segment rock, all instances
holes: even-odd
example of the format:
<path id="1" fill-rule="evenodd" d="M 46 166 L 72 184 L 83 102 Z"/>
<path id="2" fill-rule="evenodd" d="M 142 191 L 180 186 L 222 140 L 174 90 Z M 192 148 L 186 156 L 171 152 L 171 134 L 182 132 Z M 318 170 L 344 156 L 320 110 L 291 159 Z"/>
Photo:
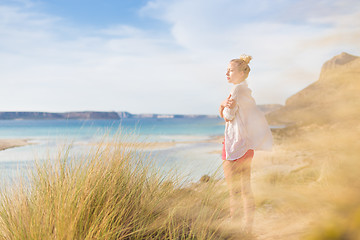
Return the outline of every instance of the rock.
<path id="1" fill-rule="evenodd" d="M 313 83 L 287 99 L 285 106 L 266 115 L 267 120 L 271 125 L 282 124 L 293 124 L 302 126 L 312 124 L 334 124 L 337 122 L 343 122 L 360 116 L 359 115 L 360 100 L 358 96 L 360 89 L 360 58 L 346 53 L 341 53 L 328 61 L 323 65 L 319 80 Z"/>
<path id="2" fill-rule="evenodd" d="M 342 52 L 342 53 L 325 62 L 322 67 L 322 70 L 320 71 L 324 72 L 327 71 L 332 70 L 339 67 L 339 66 L 344 65 L 354 60 L 360 58 L 358 57 L 353 55 L 347 54 L 349 53 Z"/>

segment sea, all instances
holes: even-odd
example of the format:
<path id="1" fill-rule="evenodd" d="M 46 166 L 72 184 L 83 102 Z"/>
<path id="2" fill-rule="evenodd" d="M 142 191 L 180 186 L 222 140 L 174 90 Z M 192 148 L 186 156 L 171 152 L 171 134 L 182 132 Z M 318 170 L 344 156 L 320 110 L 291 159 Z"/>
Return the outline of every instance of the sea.
<path id="1" fill-rule="evenodd" d="M 0 120 L 0 139 L 28 139 L 30 145 L 12 148 L 0 151 L 0 175 L 2 181 L 17 179 L 21 175 L 33 167 L 34 162 L 55 156 L 66 146 L 71 145 L 71 155 L 75 156 L 88 152 L 94 143 L 101 141 L 105 138 L 111 139 L 114 135 L 124 137 L 126 142 L 130 139 L 142 142 L 166 142 L 175 143 L 168 147 L 141 150 L 146 156 L 150 156 L 156 167 L 163 174 L 174 174 L 189 182 L 196 182 L 204 175 L 215 175 L 219 178 L 223 178 L 221 154 L 222 146 L 221 141 L 212 140 L 224 134 L 224 121 L 220 118 L 124 118 L 119 120 Z"/>
<path id="2" fill-rule="evenodd" d="M 218 118 L 124 118 L 119 120 L 0 120 L 0 139 L 28 139 L 30 145 L 6 149 L 0 152 L 0 174 L 3 180 L 8 178 L 13 179 L 33 166 L 34 160 L 38 161 L 52 156 L 55 158 L 58 152 L 65 146 L 71 145 L 71 155 L 77 155 L 90 150 L 94 143 L 101 141 L 105 138 L 110 139 L 115 135 L 120 137 L 124 136 L 125 141 L 154 142 L 172 142 L 171 146 L 166 147 L 142 150 L 145 154 L 151 154 L 151 159 L 162 174 L 171 173 L 179 176 L 190 182 L 198 181 L 204 175 L 211 175 L 221 167 L 221 155 L 213 152 L 221 150 L 221 144 L 209 140 L 224 133 L 223 119 Z"/>

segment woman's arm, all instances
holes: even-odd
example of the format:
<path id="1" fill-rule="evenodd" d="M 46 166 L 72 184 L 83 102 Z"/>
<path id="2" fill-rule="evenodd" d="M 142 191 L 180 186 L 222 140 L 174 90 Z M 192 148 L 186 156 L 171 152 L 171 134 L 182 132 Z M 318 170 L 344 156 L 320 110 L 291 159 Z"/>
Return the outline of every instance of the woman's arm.
<path id="1" fill-rule="evenodd" d="M 221 118 L 224 118 L 223 113 L 223 111 L 225 107 L 226 106 L 220 105 L 219 109 L 219 113 Z"/>
<path id="2" fill-rule="evenodd" d="M 232 108 L 231 108 L 227 106 L 224 109 L 223 114 L 225 121 L 230 121 L 234 119 L 235 117 L 236 112 L 238 109 L 238 107 L 235 101 L 234 100 L 234 105 L 236 105 Z"/>
<path id="3" fill-rule="evenodd" d="M 223 117 L 224 119 L 223 112 L 224 108 L 226 107 L 227 103 L 230 98 L 231 94 L 230 94 L 228 98 L 225 100 L 221 102 L 219 109 L 219 113 L 222 119 Z"/>
<path id="4" fill-rule="evenodd" d="M 233 119 L 227 119 L 230 117 L 225 117 L 224 114 L 224 109 L 226 108 L 230 109 L 230 111 L 235 108 L 236 104 L 236 101 L 235 100 L 231 98 L 231 93 L 228 98 L 222 102 L 219 108 L 219 112 L 222 119 L 223 117 L 226 122 L 227 122 Z"/>

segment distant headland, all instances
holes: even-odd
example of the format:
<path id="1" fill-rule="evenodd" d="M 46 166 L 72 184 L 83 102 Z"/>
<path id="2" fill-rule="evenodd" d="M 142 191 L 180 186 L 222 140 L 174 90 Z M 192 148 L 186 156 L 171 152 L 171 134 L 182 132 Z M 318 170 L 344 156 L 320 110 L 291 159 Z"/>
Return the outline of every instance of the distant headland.
<path id="1" fill-rule="evenodd" d="M 126 118 L 215 118 L 218 116 L 204 115 L 181 115 L 159 114 L 132 114 L 128 112 L 120 112 L 112 111 L 108 112 L 96 111 L 83 111 L 79 112 L 65 112 L 61 113 L 41 112 L 0 112 L 0 119 L 3 120 L 50 120 L 73 119 L 100 119 L 105 120 L 107 119 L 112 120 L 116 120 Z"/>
<path id="2" fill-rule="evenodd" d="M 112 111 L 107 112 L 99 111 L 90 111 L 68 112 L 59 113 L 47 112 L 28 112 L 15 111 L 11 112 L 0 112 L 0 120 L 50 120 L 73 119 L 77 119 L 81 120 L 92 119 L 107 120 L 105 119 L 114 120 L 128 118 L 153 118 L 157 119 L 172 118 L 219 118 L 219 115 L 205 115 L 183 114 L 155 114 L 151 113 L 147 114 L 133 114 L 129 112 L 124 111 L 120 112 Z M 279 104 L 268 104 L 266 105 L 259 105 L 259 108 L 265 113 L 269 111 L 275 110 L 283 106 Z"/>

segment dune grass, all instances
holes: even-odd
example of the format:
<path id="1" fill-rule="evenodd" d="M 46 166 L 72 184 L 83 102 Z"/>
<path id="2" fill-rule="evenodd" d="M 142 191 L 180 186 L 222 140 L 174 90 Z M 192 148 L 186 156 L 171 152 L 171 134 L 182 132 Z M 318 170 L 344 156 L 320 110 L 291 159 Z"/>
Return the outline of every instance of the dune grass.
<path id="1" fill-rule="evenodd" d="M 24 177 L 16 184 L 1 191 L 0 208 L 0 239 L 175 239 L 226 239 L 219 230 L 219 221 L 225 217 L 224 204 L 226 200 L 225 195 L 214 194 L 216 182 L 210 181 L 195 189 L 178 187 L 181 180 L 173 174 L 161 175 L 155 167 L 150 156 L 145 154 L 123 141 L 121 136 L 117 136 L 109 141 L 103 141 L 88 153 L 78 156 L 71 156 L 71 145 L 63 147 L 55 158 L 50 157 L 43 161 L 37 161 L 34 169 L 30 171 L 28 177 Z"/>
<path id="2" fill-rule="evenodd" d="M 1 191 L 0 202 L 0 239 L 247 239 L 265 240 L 270 239 L 303 239 L 307 240 L 330 239 L 360 239 L 360 192 L 359 129 L 354 125 L 334 127 L 330 125 L 288 130 L 284 129 L 285 133 L 275 133 L 276 143 L 276 151 L 253 160 L 264 163 L 254 167 L 255 176 L 253 182 L 256 207 L 254 228 L 256 237 L 241 232 L 241 222 L 226 222 L 229 212 L 227 187 L 223 180 L 217 181 L 216 173 L 209 178 L 204 176 L 202 183 L 183 185 L 184 180 L 173 172 L 163 175 L 155 166 L 153 156 L 139 150 L 137 141 L 130 141 L 122 135 L 118 135 L 111 139 L 105 139 L 86 153 L 76 156 L 71 154 L 71 145 L 63 147 L 56 156 L 49 157 L 43 161 L 37 161 L 35 166 L 26 177 L 22 177 L 20 181 Z M 266 166 L 273 164 L 271 171 L 266 171 Z"/>

